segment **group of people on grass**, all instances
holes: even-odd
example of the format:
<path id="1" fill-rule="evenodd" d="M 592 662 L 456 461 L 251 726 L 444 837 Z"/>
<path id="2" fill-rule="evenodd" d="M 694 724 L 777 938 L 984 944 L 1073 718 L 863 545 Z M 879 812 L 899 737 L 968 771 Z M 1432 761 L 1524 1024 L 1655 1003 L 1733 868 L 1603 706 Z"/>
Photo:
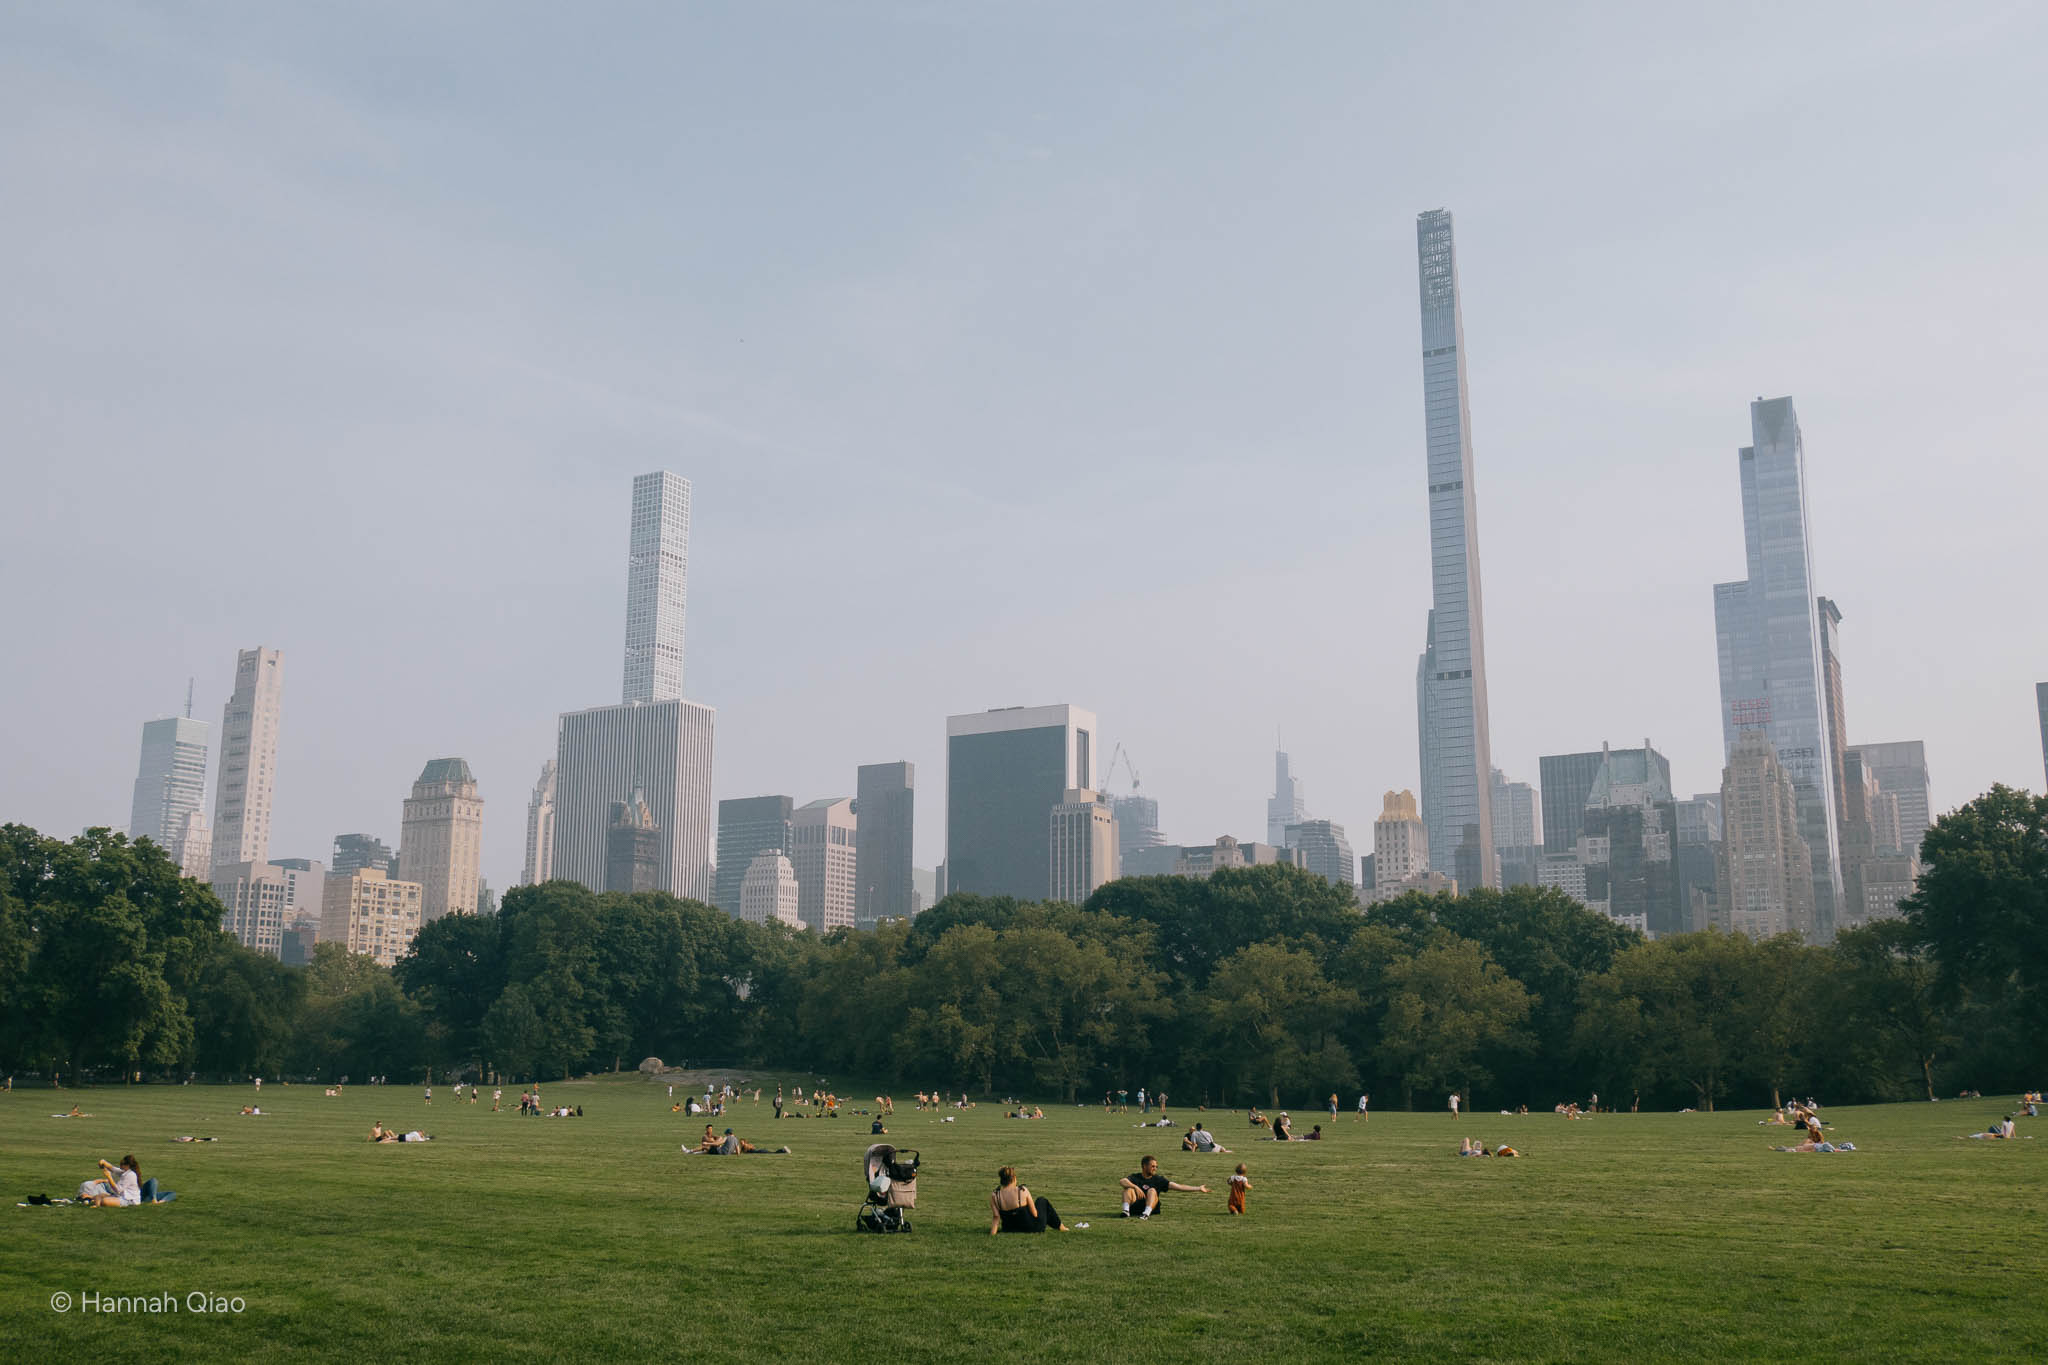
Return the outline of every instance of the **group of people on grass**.
<path id="1" fill-rule="evenodd" d="M 713 1125 L 707 1123 L 699 1143 L 693 1147 L 684 1147 L 684 1155 L 790 1154 L 790 1149 L 787 1145 L 773 1151 L 759 1147 L 736 1135 L 731 1128 L 725 1129 L 722 1135 L 717 1133 Z"/>
<path id="2" fill-rule="evenodd" d="M 175 1192 L 159 1189 L 157 1181 L 153 1178 L 145 1182 L 140 1179 L 137 1159 L 132 1154 L 123 1157 L 117 1166 L 101 1158 L 97 1163 L 102 1175 L 81 1183 L 77 1196 L 80 1202 L 101 1208 L 119 1208 L 169 1202 L 177 1197 Z"/>

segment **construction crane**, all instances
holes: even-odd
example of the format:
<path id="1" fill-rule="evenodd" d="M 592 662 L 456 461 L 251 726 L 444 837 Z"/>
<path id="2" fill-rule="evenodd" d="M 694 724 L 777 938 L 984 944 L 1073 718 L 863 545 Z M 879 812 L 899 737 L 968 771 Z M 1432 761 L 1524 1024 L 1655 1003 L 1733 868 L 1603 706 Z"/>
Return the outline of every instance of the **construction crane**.
<path id="1" fill-rule="evenodd" d="M 1126 770 L 1130 774 L 1132 792 L 1136 792 L 1141 785 L 1138 770 L 1119 741 L 1114 747 L 1112 754 L 1102 770 L 1102 779 L 1105 786 L 1114 773 L 1117 762 L 1121 759 Z"/>

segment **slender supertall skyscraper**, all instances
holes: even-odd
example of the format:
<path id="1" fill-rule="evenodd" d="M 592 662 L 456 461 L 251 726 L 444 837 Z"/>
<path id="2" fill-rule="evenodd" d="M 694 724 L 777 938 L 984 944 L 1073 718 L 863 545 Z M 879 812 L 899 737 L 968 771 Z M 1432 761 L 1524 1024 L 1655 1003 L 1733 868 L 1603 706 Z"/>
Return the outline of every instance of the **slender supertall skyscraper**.
<path id="1" fill-rule="evenodd" d="M 221 736 L 221 760 L 215 800 L 212 858 L 215 869 L 238 863 L 266 863 L 275 778 L 277 741 L 281 710 L 282 652 L 260 647 L 239 652 L 234 690 L 225 707 Z"/>
<path id="2" fill-rule="evenodd" d="M 665 470 L 633 480 L 623 702 L 561 715 L 558 729 L 551 873 L 600 891 L 606 886 L 608 834 L 614 806 L 644 798 L 659 837 L 655 887 L 683 898 L 711 898 L 713 709 L 682 699 L 684 587 L 689 517 L 689 483 Z"/>
<path id="3" fill-rule="evenodd" d="M 1417 228 L 1432 564 L 1433 603 L 1417 677 L 1422 819 L 1428 828 L 1433 869 L 1448 872 L 1460 844 L 1472 843 L 1479 885 L 1498 886 L 1491 814 L 1491 763 L 1475 484 L 1461 312 L 1451 213 L 1438 209 L 1419 215 Z"/>
<path id="4" fill-rule="evenodd" d="M 1292 775 L 1290 755 L 1285 751 L 1276 749 L 1274 791 L 1267 803 L 1267 842 L 1275 846 L 1291 846 L 1285 832 L 1288 826 L 1302 824 L 1307 818 L 1302 779 Z"/>
<path id="5" fill-rule="evenodd" d="M 1822 639 L 1823 609 L 1814 588 L 1801 433 L 1790 397 L 1751 403 L 1753 445 L 1739 450 L 1739 463 L 1748 574 L 1744 581 L 1714 586 L 1724 745 L 1731 758 L 1741 734 L 1762 730 L 1791 782 L 1796 796 L 1798 831 L 1810 854 L 1813 933 L 1830 937 L 1841 892 L 1838 821 Z"/>
<path id="6" fill-rule="evenodd" d="M 633 481 L 628 574 L 628 610 L 625 647 L 623 701 L 669 701 L 683 698 L 686 594 L 691 487 L 687 480 L 666 470 L 637 476 Z"/>

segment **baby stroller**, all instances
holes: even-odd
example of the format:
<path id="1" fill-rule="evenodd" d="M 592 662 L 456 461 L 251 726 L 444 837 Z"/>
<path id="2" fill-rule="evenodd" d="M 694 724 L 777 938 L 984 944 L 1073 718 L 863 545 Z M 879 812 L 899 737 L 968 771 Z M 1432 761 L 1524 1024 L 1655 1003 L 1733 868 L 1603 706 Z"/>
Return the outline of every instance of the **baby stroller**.
<path id="1" fill-rule="evenodd" d="M 866 1149 L 863 1160 L 863 1172 L 867 1183 L 865 1200 L 856 1217 L 856 1230 L 879 1233 L 909 1232 L 913 1229 L 909 1213 L 916 1205 L 916 1178 L 921 1160 L 916 1151 L 900 1151 L 889 1144 L 875 1144 Z"/>

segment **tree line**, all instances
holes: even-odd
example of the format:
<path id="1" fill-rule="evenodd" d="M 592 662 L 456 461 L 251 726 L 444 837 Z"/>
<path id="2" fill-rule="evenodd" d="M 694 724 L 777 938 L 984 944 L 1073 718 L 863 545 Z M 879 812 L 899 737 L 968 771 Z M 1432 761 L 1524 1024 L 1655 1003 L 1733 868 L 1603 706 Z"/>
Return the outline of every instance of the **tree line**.
<path id="1" fill-rule="evenodd" d="M 1462 1091 L 1483 1105 L 1542 1107 L 1591 1095 L 1663 1108 L 1761 1104 L 1791 1092 L 1851 1103 L 2038 1085 L 2048 1037 L 2048 799 L 2000 787 L 1937 822 L 1922 849 L 1927 871 L 1903 918 L 1843 932 L 1828 946 L 1707 932 L 1648 940 L 1548 888 L 1406 896 L 1361 910 L 1345 889 L 1279 866 L 1111 882 L 1081 906 L 954 894 L 912 921 L 826 936 L 736 921 L 714 908 L 661 894 L 600 894 L 566 881 L 508 891 L 496 916 L 450 916 L 425 926 L 395 969 L 320 943 L 310 968 L 285 967 L 221 932 L 219 903 L 153 845 L 98 828 L 65 842 L 18 825 L 0 826 L 0 1063 L 11 1071 L 74 1076 L 549 1077 L 634 1066 L 643 1056 L 786 1069 L 897 1086 L 1090 1100 L 1113 1088 L 1164 1090 L 1183 1103 L 1303 1105 L 1335 1091 L 1398 1107 Z"/>

